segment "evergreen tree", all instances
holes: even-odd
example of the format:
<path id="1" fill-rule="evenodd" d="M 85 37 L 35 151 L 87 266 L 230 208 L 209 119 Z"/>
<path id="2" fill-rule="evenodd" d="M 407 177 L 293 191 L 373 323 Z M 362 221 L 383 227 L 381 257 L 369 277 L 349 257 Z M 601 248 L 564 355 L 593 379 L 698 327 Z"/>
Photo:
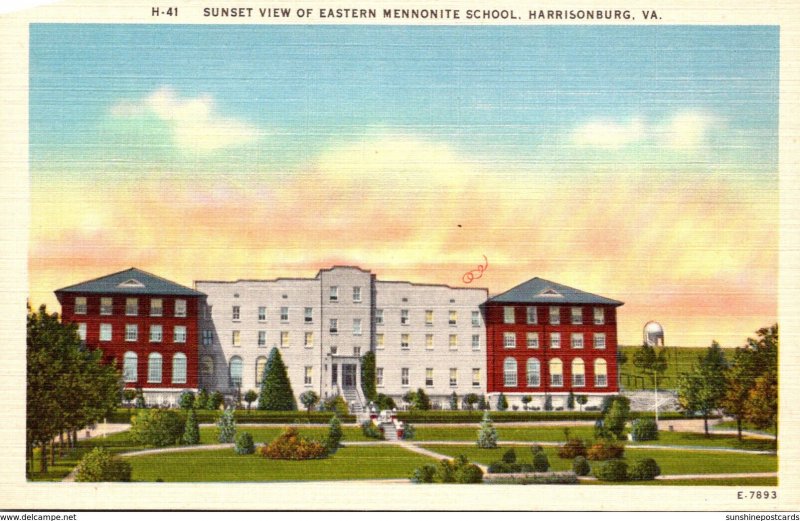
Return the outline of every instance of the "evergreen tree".
<path id="1" fill-rule="evenodd" d="M 196 412 L 194 408 L 191 408 L 188 413 L 183 435 L 182 440 L 185 444 L 190 445 L 199 444 L 200 440 L 199 427 Z"/>
<path id="2" fill-rule="evenodd" d="M 204 410 L 208 409 L 209 401 L 209 392 L 204 388 L 199 391 L 199 392 L 196 398 L 195 403 L 195 407 L 200 410 Z"/>
<path id="3" fill-rule="evenodd" d="M 419 388 L 416 392 L 416 408 L 420 410 L 431 410 L 431 403 L 430 399 L 427 395 L 423 389 Z"/>
<path id="4" fill-rule="evenodd" d="M 236 424 L 232 408 L 226 408 L 224 412 L 220 416 L 217 423 L 218 431 L 218 439 L 220 443 L 233 443 L 235 438 L 236 430 Z"/>
<path id="5" fill-rule="evenodd" d="M 457 410 L 458 408 L 458 397 L 457 392 L 453 391 L 450 397 L 449 404 L 451 410 Z"/>
<path id="6" fill-rule="evenodd" d="M 262 380 L 260 397 L 259 398 L 258 409 L 262 410 L 285 411 L 293 411 L 297 410 L 297 406 L 285 365 L 278 349 L 273 346 L 267 361 Z"/>
<path id="7" fill-rule="evenodd" d="M 568 410 L 574 410 L 575 404 L 575 396 L 573 392 L 574 391 L 570 391 L 567 399 L 567 403 L 566 405 Z"/>
<path id="8" fill-rule="evenodd" d="M 478 433 L 477 445 L 479 448 L 490 449 L 497 448 L 498 434 L 490 419 L 488 411 L 485 411 Z"/>
<path id="9" fill-rule="evenodd" d="M 376 379 L 376 363 L 375 352 L 369 351 L 362 356 L 361 361 L 361 385 L 365 398 L 369 401 L 375 401 L 377 396 Z"/>
<path id="10" fill-rule="evenodd" d="M 478 409 L 481 410 L 488 410 L 489 406 L 488 402 L 483 394 L 482 393 L 479 397 L 478 402 Z"/>
<path id="11" fill-rule="evenodd" d="M 497 405 L 496 407 L 498 411 L 504 411 L 508 409 L 508 403 L 506 398 L 502 392 L 501 392 L 498 397 L 497 401 Z"/>
<path id="12" fill-rule="evenodd" d="M 545 399 L 544 408 L 545 411 L 552 411 L 553 409 L 552 401 L 552 397 L 548 394 Z"/>
<path id="13" fill-rule="evenodd" d="M 343 431 L 341 426 L 341 422 L 336 414 L 334 414 L 329 423 L 329 428 L 326 440 L 326 447 L 329 454 L 334 454 L 340 446 L 340 442 L 343 437 Z"/>

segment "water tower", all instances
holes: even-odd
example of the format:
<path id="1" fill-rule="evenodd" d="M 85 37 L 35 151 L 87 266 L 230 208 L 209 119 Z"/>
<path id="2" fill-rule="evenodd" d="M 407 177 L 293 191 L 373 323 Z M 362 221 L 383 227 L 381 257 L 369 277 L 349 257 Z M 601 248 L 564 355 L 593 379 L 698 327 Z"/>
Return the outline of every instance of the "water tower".
<path id="1" fill-rule="evenodd" d="M 652 347 L 664 347 L 664 329 L 658 322 L 650 321 L 645 324 L 643 332 L 644 340 L 645 344 Z"/>

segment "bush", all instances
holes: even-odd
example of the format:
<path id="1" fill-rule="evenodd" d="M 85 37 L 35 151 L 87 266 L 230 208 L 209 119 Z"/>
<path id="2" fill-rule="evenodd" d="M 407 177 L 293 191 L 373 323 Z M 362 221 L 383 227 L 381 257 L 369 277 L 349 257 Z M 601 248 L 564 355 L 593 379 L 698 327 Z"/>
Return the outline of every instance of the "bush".
<path id="1" fill-rule="evenodd" d="M 530 451 L 534 457 L 537 453 L 545 451 L 544 450 L 542 446 L 538 444 L 535 444 L 530 447 Z"/>
<path id="2" fill-rule="evenodd" d="M 377 439 L 383 439 L 383 433 L 381 429 L 370 420 L 367 420 L 363 422 L 362 421 L 361 426 L 362 432 L 365 437 Z"/>
<path id="3" fill-rule="evenodd" d="M 236 454 L 240 455 L 244 455 L 253 454 L 255 451 L 255 447 L 251 433 L 241 432 L 236 435 L 235 440 L 235 445 L 234 450 Z"/>
<path id="4" fill-rule="evenodd" d="M 436 471 L 436 465 L 429 464 L 415 469 L 412 474 L 411 481 L 418 484 L 423 483 L 433 483 L 434 475 Z"/>
<path id="5" fill-rule="evenodd" d="M 397 408 L 395 401 L 390 397 L 384 394 L 379 393 L 374 401 L 375 405 L 380 410 L 391 410 Z"/>
<path id="6" fill-rule="evenodd" d="M 325 411 L 332 412 L 337 414 L 341 416 L 349 415 L 349 409 L 347 404 L 345 400 L 341 395 L 338 394 L 324 400 L 320 408 Z"/>
<path id="7" fill-rule="evenodd" d="M 223 405 L 224 401 L 224 397 L 220 391 L 214 391 L 210 396 L 208 400 L 208 409 L 213 410 L 219 410 L 222 405 Z"/>
<path id="8" fill-rule="evenodd" d="M 196 413 L 194 409 L 191 409 L 188 413 L 183 433 L 182 440 L 185 444 L 190 445 L 199 444 L 200 440 L 199 426 Z"/>
<path id="9" fill-rule="evenodd" d="M 549 394 L 545 400 L 544 406 L 544 410 L 547 411 L 553 411 L 552 398 Z"/>
<path id="10" fill-rule="evenodd" d="M 220 416 L 217 422 L 218 434 L 218 439 L 220 443 L 230 443 L 234 442 L 236 431 L 236 422 L 233 414 L 233 410 L 229 408 L 224 411 Z"/>
<path id="11" fill-rule="evenodd" d="M 435 466 L 425 466 L 433 468 L 433 475 L 430 477 L 431 481 L 421 481 L 427 478 L 430 470 L 425 468 L 416 469 L 412 477 L 412 481 L 419 483 L 427 482 L 442 483 L 460 483 L 465 484 L 482 482 L 483 476 L 483 472 L 477 465 L 471 464 L 465 456 L 459 455 L 453 460 L 442 460 Z"/>
<path id="12" fill-rule="evenodd" d="M 535 472 L 546 472 L 550 467 L 548 458 L 544 452 L 537 452 L 533 457 L 533 468 Z"/>
<path id="13" fill-rule="evenodd" d="M 633 463 L 628 472 L 628 478 L 637 481 L 645 481 L 652 480 L 661 474 L 660 468 L 654 459 L 650 458 L 644 458 Z"/>
<path id="14" fill-rule="evenodd" d="M 614 459 L 605 461 L 595 466 L 594 471 L 595 477 L 602 481 L 614 481 L 618 482 L 627 480 L 627 465 L 623 460 L 617 459 Z"/>
<path id="15" fill-rule="evenodd" d="M 574 391 L 570 391 L 567 399 L 567 403 L 566 406 L 568 410 L 574 410 L 575 406 L 575 396 L 573 392 Z"/>
<path id="16" fill-rule="evenodd" d="M 582 439 L 576 438 L 571 438 L 563 445 L 558 447 L 557 451 L 559 458 L 566 459 L 573 459 L 578 456 L 586 457 L 587 453 L 585 445 Z"/>
<path id="17" fill-rule="evenodd" d="M 340 442 L 343 436 L 343 433 L 340 420 L 335 416 L 331 418 L 325 444 L 326 448 L 329 454 L 334 454 L 340 446 Z"/>
<path id="18" fill-rule="evenodd" d="M 496 407 L 498 411 L 504 411 L 508 409 L 508 402 L 506 398 L 503 393 L 500 393 L 497 400 L 497 404 Z"/>
<path id="19" fill-rule="evenodd" d="M 654 419 L 646 418 L 637 418 L 632 423 L 631 434 L 633 441 L 643 441 L 658 440 L 658 432 L 657 425 Z"/>
<path id="20" fill-rule="evenodd" d="M 80 482 L 129 482 L 131 479 L 131 465 L 126 461 L 108 452 L 101 448 L 97 447 L 83 457 L 76 468 L 75 481 Z"/>
<path id="21" fill-rule="evenodd" d="M 572 472 L 550 472 L 550 473 L 519 477 L 504 477 L 487 480 L 489 484 L 515 484 L 519 485 L 538 484 L 575 484 L 579 483 L 577 476 Z"/>
<path id="22" fill-rule="evenodd" d="M 142 409 L 146 408 L 146 403 L 144 395 L 142 388 L 136 388 L 135 393 L 136 393 L 135 404 L 136 409 Z"/>
<path id="23" fill-rule="evenodd" d="M 195 400 L 195 405 L 196 409 L 204 410 L 208 409 L 209 401 L 209 394 L 207 390 L 203 388 L 198 393 Z"/>
<path id="24" fill-rule="evenodd" d="M 402 439 L 405 440 L 409 440 L 414 439 L 416 432 L 416 431 L 415 427 L 411 424 L 404 424 L 403 435 Z"/>
<path id="25" fill-rule="evenodd" d="M 179 444 L 184 431 L 184 422 L 180 414 L 175 411 L 160 409 L 143 409 L 134 416 L 131 420 L 130 438 L 135 443 L 159 447 Z"/>
<path id="26" fill-rule="evenodd" d="M 572 468 L 576 475 L 581 476 L 587 476 L 591 472 L 591 468 L 588 462 L 584 456 L 578 456 L 574 458 Z"/>
<path id="27" fill-rule="evenodd" d="M 259 454 L 271 459 L 300 460 L 317 459 L 324 458 L 327 454 L 327 448 L 321 443 L 315 440 L 306 439 L 300 435 L 298 429 L 294 427 L 287 427 L 277 438 L 267 445 L 259 448 Z"/>
<path id="28" fill-rule="evenodd" d="M 497 461 L 490 463 L 487 469 L 489 473 L 495 474 L 500 473 L 518 473 L 535 472 L 534 464 L 522 463 L 509 463 L 501 461 Z"/>
<path id="29" fill-rule="evenodd" d="M 489 416 L 488 411 L 484 413 L 482 422 L 478 434 L 477 446 L 480 448 L 489 449 L 497 447 L 498 436 L 497 432 L 492 423 Z"/>
<path id="30" fill-rule="evenodd" d="M 517 459 L 515 449 L 511 448 L 504 453 L 502 457 L 502 461 L 505 463 L 515 463 Z"/>
<path id="31" fill-rule="evenodd" d="M 465 484 L 482 483 L 483 479 L 483 471 L 476 464 L 466 463 L 457 468 L 454 473 L 454 479 L 456 483 Z"/>
<path id="32" fill-rule="evenodd" d="M 587 452 L 587 459 L 594 461 L 601 461 L 622 458 L 624 454 L 624 445 L 608 442 L 600 442 L 592 445 Z"/>
<path id="33" fill-rule="evenodd" d="M 180 408 L 185 410 L 192 409 L 194 406 L 195 400 L 195 396 L 193 392 L 188 390 L 182 392 L 180 396 L 178 401 Z"/>

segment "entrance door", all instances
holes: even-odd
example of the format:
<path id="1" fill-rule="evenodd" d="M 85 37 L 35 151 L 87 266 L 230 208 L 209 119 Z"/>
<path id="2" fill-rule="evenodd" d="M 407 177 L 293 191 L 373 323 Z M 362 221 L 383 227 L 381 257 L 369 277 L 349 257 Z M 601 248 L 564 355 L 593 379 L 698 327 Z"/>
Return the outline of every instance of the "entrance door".
<path id="1" fill-rule="evenodd" d="M 338 364 L 332 364 L 332 373 L 331 371 L 332 377 L 332 384 L 335 388 L 338 384 Z"/>
<path id="2" fill-rule="evenodd" d="M 356 388 L 356 364 L 342 364 L 342 387 L 347 389 Z"/>

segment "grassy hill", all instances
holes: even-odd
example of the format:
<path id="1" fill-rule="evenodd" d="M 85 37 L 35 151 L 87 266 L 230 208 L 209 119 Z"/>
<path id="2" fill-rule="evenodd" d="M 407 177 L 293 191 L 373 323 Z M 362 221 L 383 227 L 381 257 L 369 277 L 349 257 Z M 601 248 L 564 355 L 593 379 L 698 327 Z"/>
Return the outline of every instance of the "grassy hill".
<path id="1" fill-rule="evenodd" d="M 670 389 L 676 388 L 678 375 L 690 371 L 692 366 L 697 363 L 698 357 L 706 351 L 708 347 L 676 347 L 666 347 L 668 366 L 663 376 L 659 378 L 659 388 Z M 619 350 L 627 356 L 627 362 L 620 367 L 621 384 L 623 389 L 630 390 L 653 389 L 652 380 L 633 365 L 633 355 L 641 346 L 622 346 Z M 725 349 L 726 356 L 730 358 L 733 353 L 733 349 Z"/>

